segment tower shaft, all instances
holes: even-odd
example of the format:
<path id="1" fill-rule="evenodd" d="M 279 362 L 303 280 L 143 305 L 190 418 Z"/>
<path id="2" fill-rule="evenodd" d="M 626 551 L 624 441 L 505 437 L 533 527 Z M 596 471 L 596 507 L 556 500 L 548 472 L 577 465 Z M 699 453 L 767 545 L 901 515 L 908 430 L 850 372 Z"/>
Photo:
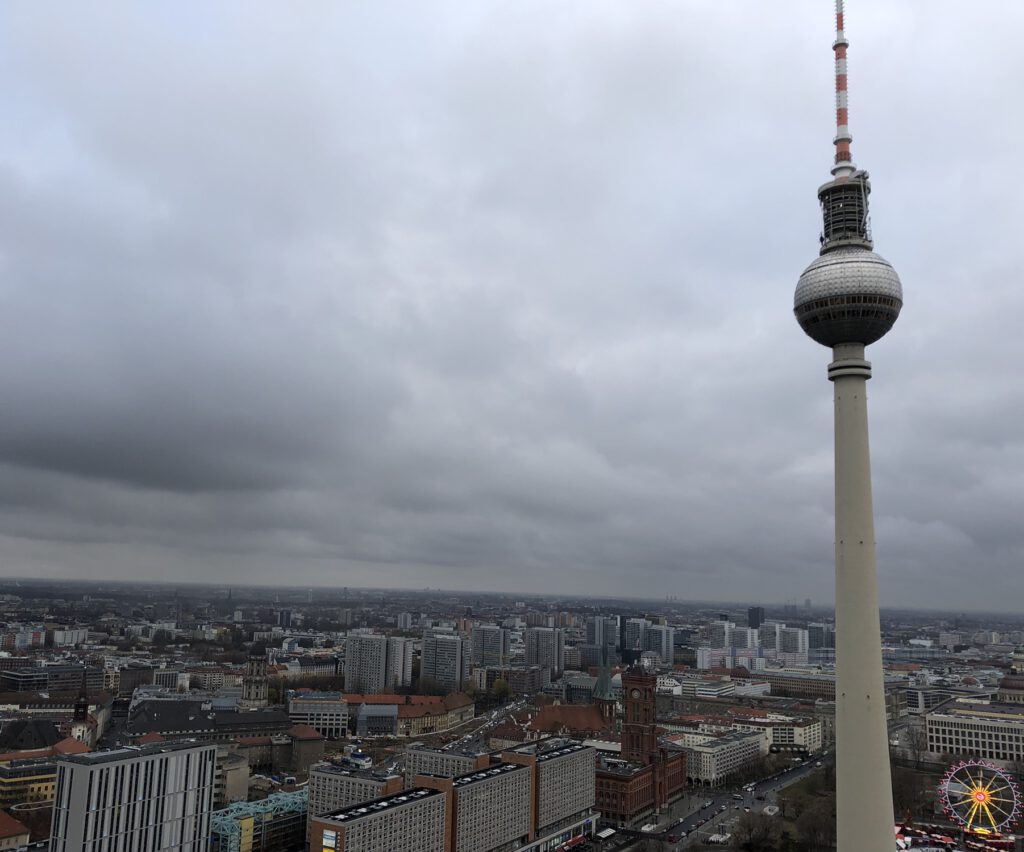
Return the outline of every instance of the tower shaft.
<path id="1" fill-rule="evenodd" d="M 836 669 L 837 838 L 839 852 L 888 852 L 894 847 L 893 812 L 881 646 L 867 412 L 866 383 L 872 372 L 862 344 L 836 344 L 828 377 L 834 382 L 835 442 Z"/>

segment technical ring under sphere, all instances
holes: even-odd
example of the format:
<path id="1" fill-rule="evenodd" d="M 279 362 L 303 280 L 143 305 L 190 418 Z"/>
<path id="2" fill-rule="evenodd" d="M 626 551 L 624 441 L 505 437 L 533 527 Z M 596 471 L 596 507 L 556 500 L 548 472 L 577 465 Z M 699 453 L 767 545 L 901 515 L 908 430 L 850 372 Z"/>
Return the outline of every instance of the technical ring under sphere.
<path id="1" fill-rule="evenodd" d="M 884 336 L 896 321 L 902 307 L 902 287 L 897 273 L 885 259 L 867 248 L 850 247 L 836 249 L 820 256 L 807 267 L 799 279 L 794 298 L 794 313 L 803 330 L 812 338 L 823 345 L 831 347 L 841 343 L 858 343 L 869 345 Z"/>

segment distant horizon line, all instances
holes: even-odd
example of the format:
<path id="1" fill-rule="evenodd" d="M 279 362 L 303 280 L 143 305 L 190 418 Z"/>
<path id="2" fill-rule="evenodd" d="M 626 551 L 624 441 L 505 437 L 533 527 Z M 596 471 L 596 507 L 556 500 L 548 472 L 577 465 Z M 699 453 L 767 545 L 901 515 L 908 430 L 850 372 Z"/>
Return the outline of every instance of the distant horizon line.
<path id="1" fill-rule="evenodd" d="M 199 580 L 179 581 L 120 579 L 47 578 L 16 576 L 0 576 L 0 581 L 35 584 L 55 584 L 59 583 L 82 584 L 136 585 L 166 587 L 212 587 L 233 590 L 241 588 L 327 590 L 351 589 L 362 592 L 394 592 L 437 593 L 461 596 L 484 595 L 526 599 L 556 599 L 569 597 L 581 600 L 608 601 L 623 601 L 662 604 L 683 604 L 713 608 L 762 606 L 767 609 L 782 609 L 795 604 L 785 602 L 769 603 L 756 601 L 684 599 L 667 601 L 662 598 L 607 594 L 602 595 L 569 593 L 514 592 L 498 590 L 450 589 L 432 586 L 412 587 L 397 586 L 377 587 L 348 584 L 326 586 L 306 583 L 283 584 L 268 582 L 231 583 Z M 1015 612 L 970 608 L 944 609 L 922 606 L 894 605 L 881 605 L 880 610 L 891 612 L 904 611 L 941 614 L 969 613 L 973 615 L 989 615 L 1021 617 Z M 812 604 L 811 610 L 834 612 L 835 606 Z M 804 605 L 797 603 L 798 610 L 806 611 Z"/>

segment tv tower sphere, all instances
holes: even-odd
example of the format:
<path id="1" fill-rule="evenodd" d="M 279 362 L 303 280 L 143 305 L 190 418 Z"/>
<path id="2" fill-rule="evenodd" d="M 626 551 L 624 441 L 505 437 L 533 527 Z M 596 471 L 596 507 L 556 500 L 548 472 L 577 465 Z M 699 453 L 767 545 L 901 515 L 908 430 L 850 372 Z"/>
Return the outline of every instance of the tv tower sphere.
<path id="1" fill-rule="evenodd" d="M 804 270 L 799 279 L 794 296 L 794 313 L 803 330 L 818 343 L 830 347 L 843 343 L 859 343 L 866 346 L 880 339 L 892 328 L 902 307 L 902 287 L 897 273 L 886 260 L 865 246 L 848 245 L 829 250 L 827 241 L 823 253 Z"/>

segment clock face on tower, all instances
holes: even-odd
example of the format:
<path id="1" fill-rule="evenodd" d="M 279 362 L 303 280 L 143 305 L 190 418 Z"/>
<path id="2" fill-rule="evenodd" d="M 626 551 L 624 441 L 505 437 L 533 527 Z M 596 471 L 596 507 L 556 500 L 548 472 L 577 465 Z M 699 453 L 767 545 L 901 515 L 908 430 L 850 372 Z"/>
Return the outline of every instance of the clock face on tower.
<path id="1" fill-rule="evenodd" d="M 636 699 L 640 698 L 641 694 L 640 690 L 635 688 L 634 688 L 631 693 L 631 698 Z"/>

